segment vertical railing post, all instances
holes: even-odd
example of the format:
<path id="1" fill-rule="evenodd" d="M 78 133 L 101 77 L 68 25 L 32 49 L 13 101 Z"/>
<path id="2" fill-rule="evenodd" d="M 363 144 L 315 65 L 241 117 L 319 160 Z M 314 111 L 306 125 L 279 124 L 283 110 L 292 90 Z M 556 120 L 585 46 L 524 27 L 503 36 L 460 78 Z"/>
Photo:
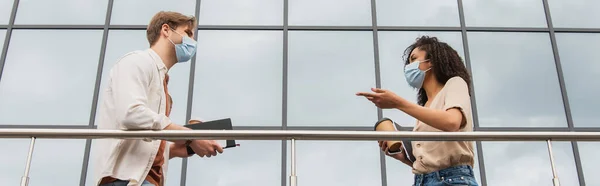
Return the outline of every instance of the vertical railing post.
<path id="1" fill-rule="evenodd" d="M 28 186 L 29 180 L 29 174 L 31 163 L 32 156 L 36 137 L 32 137 L 31 139 L 30 148 L 29 146 L 29 151 L 26 164 L 25 171 L 24 175 L 21 180 L 21 186 Z"/>
<path id="2" fill-rule="evenodd" d="M 553 176 L 553 180 L 552 178 L 553 184 L 555 186 L 560 186 L 559 178 L 558 178 L 555 166 L 554 158 L 552 148 L 551 141 L 549 138 L 547 141 L 548 149 L 551 165 Z"/>
<path id="3" fill-rule="evenodd" d="M 290 182 L 290 186 L 297 186 L 296 168 L 296 144 L 295 139 L 291 139 L 291 169 Z"/>

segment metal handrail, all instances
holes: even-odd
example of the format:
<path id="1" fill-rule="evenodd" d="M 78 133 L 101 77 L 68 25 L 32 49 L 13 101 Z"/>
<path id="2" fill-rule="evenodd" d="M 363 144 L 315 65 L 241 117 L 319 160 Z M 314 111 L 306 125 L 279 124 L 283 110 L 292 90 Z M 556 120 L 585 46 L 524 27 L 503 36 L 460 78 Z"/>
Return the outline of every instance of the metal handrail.
<path id="1" fill-rule="evenodd" d="M 291 163 L 290 186 L 297 186 L 296 165 L 296 140 L 352 140 L 356 141 L 385 140 L 391 140 L 404 139 L 416 141 L 547 141 L 548 149 L 552 169 L 553 177 L 552 181 L 555 186 L 559 186 L 560 184 L 556 171 L 552 149 L 551 141 L 600 141 L 600 132 L 416 132 L 398 131 L 394 132 L 372 131 L 345 131 L 289 130 L 177 130 L 151 131 L 147 130 L 135 131 L 88 129 L 0 129 L 0 138 L 31 138 L 31 143 L 24 175 L 21 181 L 21 186 L 27 186 L 29 181 L 29 169 L 31 165 L 31 159 L 36 138 L 86 139 L 116 138 L 121 139 L 161 139 L 165 140 L 188 139 L 238 140 L 291 140 Z"/>
<path id="2" fill-rule="evenodd" d="M 107 130 L 95 129 L 16 129 L 0 129 L 0 138 L 29 138 L 33 137 L 40 138 L 81 139 L 115 138 L 124 139 L 161 139 L 168 140 L 185 139 L 244 140 L 289 140 L 293 139 L 300 140 L 349 140 L 360 141 L 391 140 L 404 139 L 422 141 L 544 141 L 548 140 L 557 141 L 600 141 L 600 132 L 417 132 L 401 131 L 393 132 L 369 131 L 301 130 L 175 130 L 153 131 L 146 130 L 140 131 Z"/>

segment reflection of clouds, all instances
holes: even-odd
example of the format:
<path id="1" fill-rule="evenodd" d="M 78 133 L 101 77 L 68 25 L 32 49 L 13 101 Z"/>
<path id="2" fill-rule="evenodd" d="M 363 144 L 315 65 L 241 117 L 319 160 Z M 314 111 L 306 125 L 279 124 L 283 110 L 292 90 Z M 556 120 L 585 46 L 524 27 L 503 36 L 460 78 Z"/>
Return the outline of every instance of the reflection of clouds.
<path id="1" fill-rule="evenodd" d="M 21 0 L 19 3 L 15 24 L 73 24 L 96 25 L 105 23 L 107 4 L 108 6 L 108 1 L 89 0 L 59 0 L 55 1 L 39 0 Z M 61 7 L 59 8 L 48 8 L 50 7 Z"/>
<path id="2" fill-rule="evenodd" d="M 584 175 L 586 185 L 600 185 L 600 177 L 596 175 L 600 174 L 600 171 L 597 170 L 600 165 L 600 161 L 598 161 L 598 155 L 600 152 L 600 143 L 596 142 L 578 142 L 578 146 L 579 148 L 582 167 Z"/>
<path id="3" fill-rule="evenodd" d="M 573 117 L 574 125 L 578 127 L 598 127 L 600 123 L 600 118 L 597 107 L 600 103 L 598 96 L 600 93 L 600 86 L 596 83 L 589 81 L 597 78 L 600 74 L 600 63 L 598 63 L 600 46 L 600 34 L 584 33 L 573 34 L 571 33 L 557 33 L 557 43 L 566 87 L 568 94 L 571 113 Z"/>
<path id="4" fill-rule="evenodd" d="M 282 32 L 274 31 L 200 31 L 198 39 L 199 43 L 198 47 L 194 88 L 194 100 L 192 117 L 200 117 L 210 120 L 220 119 L 230 117 L 235 126 L 281 126 L 282 57 L 281 47 L 283 43 Z"/>
<path id="5" fill-rule="evenodd" d="M 416 103 L 417 91 L 408 85 L 405 79 L 403 68 L 404 68 L 403 53 L 406 48 L 415 41 L 416 37 L 425 35 L 437 37 L 440 41 L 445 42 L 455 49 L 464 60 L 464 51 L 462 45 L 462 37 L 460 32 L 398 32 L 384 31 L 379 33 L 379 51 L 382 88 L 391 90 L 401 97 Z M 414 126 L 416 120 L 410 116 L 396 109 L 387 109 L 383 110 L 384 117 L 390 118 L 402 126 Z"/>
<path id="6" fill-rule="evenodd" d="M 8 24 L 14 1 L 15 0 L 0 0 L 0 24 Z M 1 37 L 3 37 L 2 40 L 4 39 L 4 35 L 2 34 L 0 34 Z M 0 31 L 0 33 L 4 33 L 2 32 Z"/>
<path id="7" fill-rule="evenodd" d="M 235 140 L 242 146 L 229 149 L 225 149 L 223 153 L 211 158 L 202 158 L 195 156 L 188 158 L 187 174 L 187 185 L 203 185 L 226 186 L 240 185 L 257 186 L 281 186 L 281 141 L 247 141 Z"/>
<path id="8" fill-rule="evenodd" d="M 556 27 L 575 27 L 592 28 L 596 28 L 600 27 L 600 23 L 597 18 L 600 17 L 600 12 L 596 10 L 600 7 L 600 1 L 594 0 L 548 0 L 548 2 L 552 18 L 553 26 Z"/>
<path id="9" fill-rule="evenodd" d="M 81 172 L 84 150 L 85 140 L 43 139 L 36 140 L 30 169 L 29 180 L 30 185 L 78 185 Z M 0 141 L 0 149 L 8 149 L 0 154 L 0 165 L 2 165 L 0 169 L 0 180 L 2 180 L 2 185 L 19 185 L 20 181 L 25 169 L 30 142 L 28 139 L 4 139 Z"/>
<path id="10" fill-rule="evenodd" d="M 381 173 L 379 153 L 379 148 L 376 142 L 368 141 L 297 141 L 296 148 L 296 153 L 298 185 L 315 185 L 338 186 L 346 186 L 350 185 L 357 186 L 369 186 L 381 184 Z M 291 143 L 288 141 L 287 161 L 288 163 L 286 169 L 289 175 L 291 150 L 290 152 Z M 286 184 L 289 186 L 289 177 Z"/>
<path id="11" fill-rule="evenodd" d="M 12 35 L 0 86 L 0 124 L 32 124 L 43 125 L 47 124 L 64 125 L 87 125 L 92 99 L 102 32 L 98 31 L 35 30 L 15 30 Z M 88 42 L 81 43 L 82 39 Z"/>
<path id="12" fill-rule="evenodd" d="M 370 91 L 370 87 L 375 87 L 375 77 L 373 57 L 372 32 L 290 32 L 289 36 L 288 87 L 288 126 L 295 126 L 370 126 L 377 120 L 376 107 L 363 97 L 354 96 L 357 91 Z"/>
<path id="13" fill-rule="evenodd" d="M 377 24 L 380 26 L 460 26 L 459 19 L 457 1 L 439 0 L 422 0 L 418 1 L 408 0 L 376 0 L 377 8 Z"/>
<path id="14" fill-rule="evenodd" d="M 487 182 L 489 186 L 500 185 L 522 186 L 537 185 L 552 185 L 552 173 L 546 142 L 483 142 L 484 158 L 486 162 L 486 170 Z M 570 142 L 552 142 L 556 168 L 561 185 L 578 185 L 578 179 L 573 157 L 573 153 Z"/>
<path id="15" fill-rule="evenodd" d="M 196 0 L 171 0 L 167 1 L 157 0 L 116 0 L 113 5 L 112 14 L 110 24 L 113 25 L 147 25 L 155 14 L 160 11 L 173 11 L 181 13 L 185 15 L 191 16 L 195 15 Z"/>
<path id="16" fill-rule="evenodd" d="M 541 126 L 552 127 L 566 127 L 565 114 L 550 42 L 547 34 L 527 33 L 492 33 L 476 32 L 469 33 L 470 49 L 479 118 L 481 121 L 496 120 L 491 118 L 500 118 L 502 123 L 490 123 L 480 122 L 480 126 L 500 126 L 523 127 Z M 548 123 L 539 123 L 540 120 Z"/>
<path id="17" fill-rule="evenodd" d="M 246 0 L 231 0 L 227 1 L 217 0 L 203 0 L 201 3 L 199 19 L 199 23 L 203 25 L 283 25 L 283 0 L 254 0 L 250 1 Z"/>
<path id="18" fill-rule="evenodd" d="M 538 0 L 488 0 L 484 1 L 478 0 L 463 0 L 466 26 L 490 26 L 513 27 L 547 27 L 543 5 L 542 1 Z"/>
<path id="19" fill-rule="evenodd" d="M 368 26 L 372 25 L 371 10 L 371 0 L 289 0 L 289 25 L 311 25 L 344 26 Z"/>

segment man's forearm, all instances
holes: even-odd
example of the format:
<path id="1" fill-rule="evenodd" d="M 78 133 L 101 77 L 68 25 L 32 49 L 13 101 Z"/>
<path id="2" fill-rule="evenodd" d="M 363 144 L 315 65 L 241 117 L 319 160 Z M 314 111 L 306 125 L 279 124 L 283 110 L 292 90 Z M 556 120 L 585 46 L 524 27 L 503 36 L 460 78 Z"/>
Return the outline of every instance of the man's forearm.
<path id="1" fill-rule="evenodd" d="M 170 124 L 166 127 L 162 130 L 193 130 L 176 124 L 171 123 L 173 124 Z M 183 144 L 188 140 L 167 140 L 173 142 L 177 144 Z"/>

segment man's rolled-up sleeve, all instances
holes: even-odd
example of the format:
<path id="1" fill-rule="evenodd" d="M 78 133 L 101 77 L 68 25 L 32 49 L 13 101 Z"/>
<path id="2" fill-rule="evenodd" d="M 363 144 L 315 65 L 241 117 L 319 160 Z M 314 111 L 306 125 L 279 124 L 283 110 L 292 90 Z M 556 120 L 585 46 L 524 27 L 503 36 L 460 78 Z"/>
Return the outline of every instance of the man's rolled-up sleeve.
<path id="1" fill-rule="evenodd" d="M 134 55 L 129 55 L 122 58 L 113 68 L 111 72 L 112 82 L 110 82 L 112 87 L 112 93 L 115 100 L 114 110 L 115 118 L 123 130 L 161 130 L 171 124 L 171 120 L 166 115 L 157 113 L 150 108 L 148 96 L 151 84 L 151 78 L 156 68 L 153 64 L 145 63 L 141 58 Z"/>

